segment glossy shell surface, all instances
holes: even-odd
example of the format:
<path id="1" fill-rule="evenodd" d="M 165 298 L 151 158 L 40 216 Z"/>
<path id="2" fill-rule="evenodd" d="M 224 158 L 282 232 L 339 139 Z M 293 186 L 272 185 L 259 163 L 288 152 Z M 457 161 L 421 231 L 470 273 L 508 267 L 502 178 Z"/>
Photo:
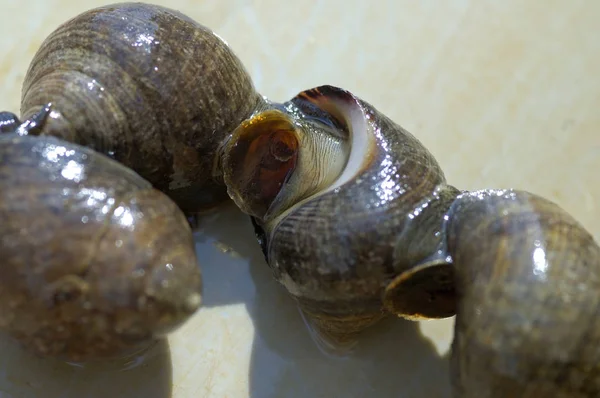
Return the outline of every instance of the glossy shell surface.
<path id="1" fill-rule="evenodd" d="M 224 41 L 212 31 L 179 12 L 161 6 L 139 3 L 122 3 L 89 10 L 62 24 L 45 39 L 32 59 L 22 86 L 21 115 L 24 120 L 51 102 L 53 111 L 43 132 L 105 153 L 134 170 L 160 190 L 166 193 L 186 212 L 195 212 L 214 206 L 227 199 L 225 187 L 213 178 L 215 154 L 222 141 L 242 120 L 250 115 L 261 98 L 255 91 L 250 77 L 238 58 Z"/>
<path id="2" fill-rule="evenodd" d="M 73 361 L 119 356 L 145 346 L 176 328 L 197 310 L 201 302 L 202 279 L 189 226 L 184 216 L 175 203 L 136 174 L 109 158 L 85 148 L 51 137 L 18 136 L 6 134 L 0 136 L 0 259 L 0 328 L 13 336 L 27 348 L 43 356 L 54 356 Z"/>

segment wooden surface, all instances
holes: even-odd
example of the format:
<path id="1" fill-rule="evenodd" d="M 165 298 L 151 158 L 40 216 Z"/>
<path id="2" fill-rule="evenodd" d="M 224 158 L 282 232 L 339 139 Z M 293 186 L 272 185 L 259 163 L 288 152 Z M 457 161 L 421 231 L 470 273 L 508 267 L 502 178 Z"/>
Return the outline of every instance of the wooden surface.
<path id="1" fill-rule="evenodd" d="M 175 8 L 213 29 L 231 45 L 250 71 L 260 92 L 275 100 L 284 100 L 307 88 L 322 84 L 338 85 L 359 95 L 416 135 L 437 157 L 451 183 L 462 189 L 515 187 L 537 193 L 557 202 L 600 239 L 600 78 L 600 27 L 600 3 L 593 1 L 396 1 L 314 1 L 288 2 L 269 0 L 191 1 L 173 0 L 153 2 Z M 294 305 L 272 279 L 256 245 L 247 218 L 232 208 L 207 218 L 197 243 L 205 277 L 205 307 L 167 342 L 154 348 L 140 366 L 116 372 L 117 363 L 86 370 L 30 357 L 5 338 L 0 339 L 0 397 L 93 398 L 109 396 L 163 398 L 214 397 L 251 398 L 292 397 L 449 397 L 447 352 L 451 339 L 452 320 L 418 323 L 391 321 L 369 332 L 354 358 L 343 361 L 326 358 L 315 348 Z M 1 1 L 3 20 L 0 26 L 1 109 L 18 112 L 21 83 L 31 58 L 46 35 L 71 16 L 107 2 L 92 0 Z"/>

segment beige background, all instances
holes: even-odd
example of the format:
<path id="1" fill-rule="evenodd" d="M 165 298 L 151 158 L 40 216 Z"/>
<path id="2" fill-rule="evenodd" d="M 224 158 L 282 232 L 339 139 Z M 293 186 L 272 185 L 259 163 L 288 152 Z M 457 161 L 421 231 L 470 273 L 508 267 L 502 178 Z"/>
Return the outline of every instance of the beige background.
<path id="1" fill-rule="evenodd" d="M 414 133 L 438 158 L 450 183 L 464 189 L 515 187 L 541 194 L 561 204 L 600 240 L 600 134 L 600 27 L 600 2 L 531 0 L 489 1 L 307 1 L 247 0 L 227 1 L 154 1 L 179 10 L 208 26 L 229 42 L 251 73 L 260 92 L 275 100 L 286 100 L 301 90 L 325 83 L 350 89 Z M 206 306 L 167 342 L 155 347 L 139 367 L 116 372 L 113 365 L 83 370 L 55 362 L 32 359 L 6 339 L 0 339 L 0 397 L 149 397 L 153 398 L 222 397 L 448 397 L 447 352 L 451 337 L 452 320 L 421 323 L 387 322 L 369 333 L 353 358 L 342 361 L 324 357 L 316 350 L 294 306 L 279 286 L 272 281 L 244 216 L 233 209 L 206 218 L 204 230 L 198 235 L 198 248 L 206 279 Z M 66 19 L 106 1 L 82 0 L 0 1 L 0 77 L 0 109 L 18 111 L 21 83 L 30 60 L 45 36 Z"/>

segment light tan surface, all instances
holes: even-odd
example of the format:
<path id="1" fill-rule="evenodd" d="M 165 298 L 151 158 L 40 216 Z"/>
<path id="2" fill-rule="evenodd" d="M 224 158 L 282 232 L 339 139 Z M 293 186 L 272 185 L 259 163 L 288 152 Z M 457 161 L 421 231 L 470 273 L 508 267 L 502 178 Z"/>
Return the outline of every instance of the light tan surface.
<path id="1" fill-rule="evenodd" d="M 600 78 L 600 27 L 600 2 L 590 1 L 387 1 L 195 1 L 174 0 L 154 2 L 176 8 L 213 29 L 231 45 L 250 71 L 260 92 L 274 100 L 285 100 L 304 89 L 325 83 L 341 86 L 364 98 L 417 136 L 437 157 L 450 183 L 464 189 L 516 187 L 538 193 L 561 204 L 600 240 Z M 87 397 L 214 398 L 328 397 L 449 397 L 447 352 L 451 339 L 452 320 L 418 324 L 394 320 L 370 331 L 353 358 L 343 361 L 326 358 L 315 348 L 292 302 L 272 279 L 253 238 L 247 218 L 233 209 L 208 217 L 197 244 L 206 282 L 205 307 L 167 342 L 155 348 L 143 364 L 128 371 L 115 372 L 109 368 L 87 370 L 29 357 L 6 339 L 0 340 L 0 397 L 83 398 Z M 0 109 L 18 112 L 21 83 L 31 58 L 45 36 L 66 19 L 106 1 L 78 0 L 30 1 L 0 0 L 2 19 L 0 23 L 0 74 L 2 78 Z"/>

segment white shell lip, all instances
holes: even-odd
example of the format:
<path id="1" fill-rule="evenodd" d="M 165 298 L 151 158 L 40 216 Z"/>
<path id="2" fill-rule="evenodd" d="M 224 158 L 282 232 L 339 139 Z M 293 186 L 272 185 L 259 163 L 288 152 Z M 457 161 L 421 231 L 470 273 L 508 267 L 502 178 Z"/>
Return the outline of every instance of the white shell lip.
<path id="1" fill-rule="evenodd" d="M 350 144 L 350 154 L 341 174 L 330 186 L 300 201 L 267 223 L 267 230 L 272 233 L 281 220 L 289 214 L 307 202 L 327 193 L 337 190 L 359 176 L 369 163 L 376 146 L 376 141 L 373 124 L 369 121 L 370 117 L 359 99 L 349 91 L 334 86 L 324 85 L 300 92 L 295 98 L 301 98 L 314 104 L 339 119 L 344 121 L 348 128 Z"/>
<path id="2" fill-rule="evenodd" d="M 348 183 L 358 176 L 369 162 L 373 150 L 375 145 L 375 139 L 372 126 L 368 121 L 369 117 L 367 113 L 356 96 L 349 92 L 341 89 L 336 89 L 345 93 L 352 101 L 350 102 L 345 98 L 338 96 L 330 96 L 331 105 L 346 122 L 349 130 L 350 140 L 350 154 L 345 167 L 342 173 L 331 186 L 319 194 L 324 194 L 334 190 Z"/>

